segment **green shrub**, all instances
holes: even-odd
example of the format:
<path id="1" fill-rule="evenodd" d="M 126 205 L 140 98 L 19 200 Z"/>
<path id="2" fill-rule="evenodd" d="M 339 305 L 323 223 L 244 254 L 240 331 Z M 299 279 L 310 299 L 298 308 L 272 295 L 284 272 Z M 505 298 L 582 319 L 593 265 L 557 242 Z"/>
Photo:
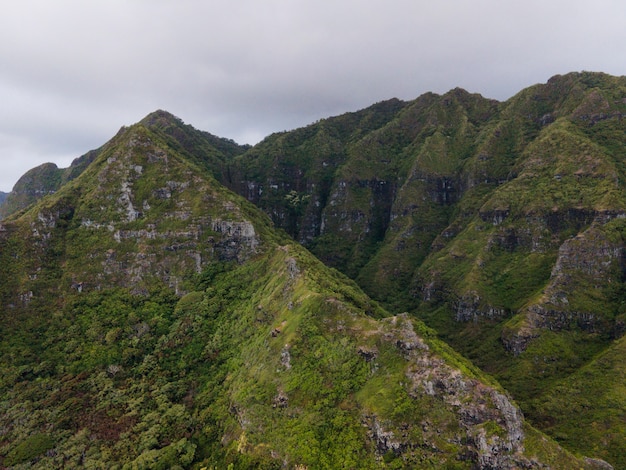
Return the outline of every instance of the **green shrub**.
<path id="1" fill-rule="evenodd" d="M 55 443 L 53 439 L 50 435 L 42 433 L 37 433 L 23 440 L 7 453 L 4 463 L 5 465 L 10 466 L 30 461 L 46 452 L 54 447 Z"/>

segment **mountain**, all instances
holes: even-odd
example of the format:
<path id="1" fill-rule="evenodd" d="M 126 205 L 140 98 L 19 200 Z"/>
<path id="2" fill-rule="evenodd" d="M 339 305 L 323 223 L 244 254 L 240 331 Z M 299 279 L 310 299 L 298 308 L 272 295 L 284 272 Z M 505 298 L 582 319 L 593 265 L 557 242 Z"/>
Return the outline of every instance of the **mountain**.
<path id="1" fill-rule="evenodd" d="M 492 142 L 506 136 L 501 123 L 485 131 L 488 143 L 477 146 L 476 159 L 483 159 L 489 168 L 498 168 L 500 159 L 511 158 L 505 177 L 495 183 L 476 184 L 477 178 L 461 200 L 448 226 L 438 235 L 431 252 L 413 275 L 411 289 L 420 302 L 418 315 L 479 366 L 497 377 L 521 404 L 530 419 L 564 443 L 582 452 L 603 448 L 598 454 L 620 467 L 626 466 L 626 430 L 623 419 L 626 402 L 619 383 L 612 379 L 626 372 L 626 362 L 601 359 L 616 356 L 624 331 L 624 207 L 624 160 L 626 145 L 626 78 L 584 73 L 555 77 L 547 83 L 522 91 L 503 106 L 502 115 L 523 122 L 515 125 L 517 136 L 507 145 L 515 150 L 500 152 Z M 596 386 L 582 385 L 581 378 L 595 376 Z M 578 398 L 572 401 L 573 383 L 578 384 Z M 588 409 L 577 403 L 592 403 Z"/>
<path id="2" fill-rule="evenodd" d="M 621 467 L 626 466 L 626 430 L 623 419 L 626 403 L 620 384 L 610 377 L 623 377 L 626 367 L 618 354 L 625 325 L 624 250 L 626 123 L 626 78 L 586 72 L 552 77 L 546 84 L 534 85 L 501 104 L 457 88 L 441 96 L 428 93 L 411 102 L 387 101 L 361 111 L 327 119 L 289 133 L 275 134 L 231 162 L 227 185 L 265 210 L 273 220 L 325 262 L 351 276 L 369 294 L 393 311 L 407 310 L 436 330 L 440 336 L 486 371 L 498 378 L 519 402 L 532 421 L 575 451 L 597 454 Z M 584 387 L 583 370 L 595 377 L 599 387 Z M 572 408 L 571 386 L 576 382 L 580 406 Z M 580 419 L 594 429 L 582 434 Z"/>
<path id="3" fill-rule="evenodd" d="M 162 123 L 162 111 L 118 132 L 77 175 L 28 207 L 6 218 L 0 226 L 0 466 L 15 468 L 286 468 L 536 468 L 602 468 L 602 461 L 576 458 L 529 425 L 503 388 L 440 341 L 432 330 L 407 314 L 391 315 L 363 293 L 353 281 L 318 261 L 309 252 L 277 230 L 260 210 L 220 184 L 208 170 L 218 159 L 198 162 Z"/>
<path id="4" fill-rule="evenodd" d="M 97 156 L 100 151 L 94 150 L 74 160 L 68 169 L 59 169 L 55 163 L 46 163 L 30 170 L 20 178 L 11 191 L 0 203 L 0 219 L 29 206 L 46 195 L 54 193 L 59 187 L 79 175 Z"/>
<path id="5" fill-rule="evenodd" d="M 217 178 L 221 177 L 220 171 L 224 167 L 226 159 L 231 158 L 242 153 L 250 147 L 246 145 L 239 145 L 230 139 L 220 138 L 206 132 L 199 131 L 186 124 L 178 118 L 162 110 L 158 110 L 146 117 L 142 123 L 162 132 L 169 144 L 176 147 L 177 151 L 183 153 L 192 161 L 210 169 Z M 54 193 L 62 186 L 78 176 L 97 158 L 102 149 L 95 149 L 74 160 L 68 169 L 60 169 L 53 163 L 43 164 L 29 171 L 20 178 L 10 193 L 5 197 L 0 199 L 0 219 L 27 207 L 34 202 L 46 195 Z M 122 128 L 120 133 L 126 129 Z"/>
<path id="6" fill-rule="evenodd" d="M 584 72 L 557 76 L 524 90 L 502 103 L 457 88 L 443 95 L 428 93 L 412 101 L 388 100 L 359 111 L 321 120 L 301 129 L 273 134 L 251 148 L 196 130 L 162 110 L 152 114 L 138 124 L 160 148 L 174 154 L 231 198 L 224 186 L 264 211 L 272 223 L 241 199 L 234 199 L 255 231 L 306 257 L 305 265 L 317 266 L 308 279 L 333 278 L 326 286 L 350 286 L 351 295 L 340 297 L 335 288 L 320 293 L 318 283 L 308 289 L 379 318 L 374 325 L 410 320 L 416 334 L 453 367 L 504 393 L 488 376 L 494 376 L 520 407 L 528 421 L 574 453 L 604 459 L 619 468 L 626 467 L 626 400 L 622 384 L 626 366 L 623 356 L 625 323 L 625 233 L 626 77 Z M 57 289 L 60 268 L 73 294 L 125 286 L 130 299 L 207 292 L 208 283 L 233 284 L 241 277 L 247 298 L 260 299 L 254 279 L 242 267 L 263 254 L 262 243 L 234 253 L 222 250 L 243 245 L 240 240 L 197 239 L 209 222 L 189 228 L 184 218 L 170 230 L 157 228 L 165 220 L 174 223 L 173 207 L 161 205 L 175 194 L 165 181 L 137 184 L 133 181 L 110 194 L 100 189 L 92 191 L 89 220 L 104 233 L 113 232 L 113 241 L 72 234 L 59 247 L 77 247 L 72 257 L 54 266 L 48 287 Z M 6 305 L 30 309 L 36 297 L 28 282 L 39 280 L 39 263 L 65 251 L 55 247 L 51 255 L 35 254 L 28 274 L 20 269 L 24 256 L 4 250 Z M 410 442 L 385 448 L 376 442 L 374 460 L 392 465 L 427 466 L 428 457 L 414 457 L 431 444 Z M 371 351 L 363 336 L 336 336 L 337 332 L 355 334 L 355 328 L 325 330 L 332 322 L 322 320 L 323 337 L 338 341 L 355 341 L 359 357 L 367 359 Z M 442 459 L 429 461 L 436 468 L 441 462 L 489 466 L 474 447 L 465 454 L 444 451 L 436 444 Z M 523 446 L 541 462 L 551 456 L 553 468 L 572 468 L 546 439 L 551 450 L 539 455 L 535 444 Z M 128 228 L 109 223 L 112 202 L 126 207 Z M 35 224 L 37 206 L 9 217 L 4 223 Z M 189 195 L 183 211 L 201 219 L 205 204 Z M 75 180 L 55 186 L 54 201 L 87 177 L 89 166 Z M 391 431 L 395 437 L 410 435 L 419 419 L 413 416 Z M 349 390 L 357 397 L 375 396 L 384 402 L 391 394 L 356 387 Z M 323 266 L 287 238 L 284 231 L 329 266 L 352 278 L 356 283 Z M 234 456 L 227 447 L 205 451 L 223 463 Z M 288 458 L 286 465 L 324 466 L 324 462 Z M 27 233 L 9 241 L 29 253 Z M 445 346 L 441 338 L 480 368 L 480 372 Z M 378 425 L 360 417 L 370 439 Z M 283 272 L 270 262 L 259 268 L 273 284 L 267 269 Z M 280 410 L 280 392 L 264 392 Z M 219 312 L 236 302 L 230 298 L 219 301 Z M 58 298 L 63 292 L 46 290 L 45 299 Z M 379 381 L 380 388 L 394 390 L 391 380 Z M 433 387 L 445 396 L 459 394 L 446 388 Z M 19 326 L 37 331 L 38 321 Z M 238 415 L 240 430 L 250 417 Z M 136 247 L 134 236 L 150 239 Z M 254 371 L 257 363 L 238 359 Z M 148 213 L 153 229 L 141 222 Z M 260 313 L 266 303 L 255 300 Z M 217 253 L 218 265 L 208 260 Z M 123 242 L 123 256 L 115 250 Z M 250 358 L 261 355 L 250 348 Z M 326 368 L 326 378 L 337 372 Z M 219 211 L 210 216 L 226 219 Z M 284 435 L 278 448 L 286 448 Z M 276 234 L 271 224 L 284 230 Z M 461 438 L 473 445 L 475 438 Z"/>

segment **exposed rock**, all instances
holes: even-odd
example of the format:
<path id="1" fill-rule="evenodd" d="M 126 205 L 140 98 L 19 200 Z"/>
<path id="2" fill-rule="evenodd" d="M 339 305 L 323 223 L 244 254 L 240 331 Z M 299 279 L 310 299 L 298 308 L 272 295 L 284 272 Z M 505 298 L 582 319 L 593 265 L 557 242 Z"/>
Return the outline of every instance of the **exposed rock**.
<path id="1" fill-rule="evenodd" d="M 603 460 L 599 459 L 584 457 L 584 461 L 591 469 L 604 470 L 614 470 L 614 467 L 608 463 Z"/>
<path id="2" fill-rule="evenodd" d="M 281 390 L 279 390 L 278 394 L 273 398 L 272 403 L 272 407 L 275 408 L 286 408 L 288 405 L 289 401 L 287 395 Z"/>
<path id="3" fill-rule="evenodd" d="M 231 261 L 235 260 L 241 263 L 255 253 L 259 243 L 259 239 L 255 232 L 254 226 L 249 221 L 234 221 L 217 219 L 212 221 L 211 226 L 212 230 L 222 235 L 222 239 L 215 243 L 216 250 L 219 254 L 219 258 L 224 261 Z"/>
<path id="4" fill-rule="evenodd" d="M 485 211 L 480 211 L 479 215 L 481 219 L 485 222 L 492 223 L 495 227 L 503 223 L 505 219 L 509 216 L 510 211 L 507 207 L 507 209 L 497 209 Z"/>
<path id="5" fill-rule="evenodd" d="M 602 229 L 602 224 L 618 215 L 599 214 L 596 220 L 600 221 L 574 237 L 567 240 L 559 247 L 557 259 L 552 269 L 549 281 L 539 302 L 529 306 L 522 312 L 525 320 L 513 329 L 504 328 L 501 339 L 506 349 L 516 355 L 521 354 L 532 340 L 540 335 L 542 329 L 557 331 L 578 328 L 589 333 L 600 333 L 612 335 L 619 334 L 620 326 L 605 315 L 602 309 L 595 311 L 586 311 L 574 308 L 572 304 L 583 289 L 587 292 L 595 288 L 600 294 L 607 285 L 621 282 L 625 264 L 624 255 L 624 248 L 621 242 L 610 240 Z"/>
<path id="6" fill-rule="evenodd" d="M 409 358 L 412 351 L 421 350 L 426 351 L 430 350 L 428 346 L 415 332 L 407 314 L 405 313 L 383 320 L 387 323 L 389 323 L 392 329 L 389 333 L 385 334 L 385 339 L 389 341 L 394 341 L 396 346 L 401 350 L 405 352 L 405 357 Z"/>
<path id="7" fill-rule="evenodd" d="M 538 337 L 540 333 L 533 322 L 527 320 L 530 315 L 526 315 L 526 321 L 523 325 L 512 330 L 505 327 L 501 334 L 501 340 L 506 350 L 512 353 L 513 355 L 518 356 L 524 351 L 525 351 L 529 344 L 533 339 Z"/>
<path id="8" fill-rule="evenodd" d="M 30 220 L 30 230 L 39 250 L 46 250 L 52 245 L 66 249 L 69 262 L 81 267 L 67 283 L 67 287 L 79 290 L 97 289 L 104 285 L 128 285 L 134 293 L 142 295 L 149 293 L 148 285 L 156 278 L 180 295 L 184 294 L 184 276 L 191 272 L 199 273 L 213 260 L 243 262 L 258 252 L 260 240 L 252 223 L 243 217 L 238 206 L 221 198 L 214 209 L 211 205 L 215 194 L 208 181 L 197 176 L 179 158 L 172 158 L 139 131 L 130 131 L 126 146 L 115 146 L 107 157 L 102 159 L 93 187 L 85 188 L 84 197 L 76 207 L 69 196 L 62 197 L 51 206 L 42 208 Z M 121 245 L 118 249 L 99 250 L 94 246 L 81 246 L 84 252 L 73 254 L 74 245 L 63 245 L 64 231 L 77 213 L 78 224 L 71 224 L 79 239 L 87 237 L 100 240 L 104 246 Z M 161 189 L 168 195 L 165 203 L 157 201 L 164 194 L 149 190 L 139 198 L 136 191 L 151 185 Z M 82 263 L 80 259 L 90 259 L 88 264 Z M 97 274 L 94 266 L 102 267 Z M 74 278 L 80 278 L 80 284 L 75 283 Z"/>
<path id="9" fill-rule="evenodd" d="M 378 356 L 378 351 L 375 349 L 363 346 L 360 346 L 357 351 L 358 354 L 367 362 L 371 362 L 377 358 Z"/>
<path id="10" fill-rule="evenodd" d="M 456 302 L 455 320 L 459 322 L 478 321 L 481 319 L 495 319 L 505 317 L 508 313 L 503 309 L 482 304 L 482 300 L 476 291 L 468 291 Z"/>
<path id="11" fill-rule="evenodd" d="M 291 257 L 287 259 L 287 272 L 290 280 L 293 280 L 299 275 L 300 271 L 297 265 L 295 258 Z"/>
<path id="12" fill-rule="evenodd" d="M 601 311 L 580 311 L 572 307 L 570 300 L 580 293 L 576 291 L 584 280 L 587 291 L 592 288 L 600 290 L 612 283 L 620 282 L 624 263 L 624 248 L 620 242 L 616 243 L 610 240 L 600 228 L 593 226 L 575 237 L 565 241 L 559 249 L 557 260 L 552 270 L 549 283 L 544 292 L 541 303 L 528 307 L 529 326 L 536 328 L 545 328 L 553 330 L 569 329 L 575 326 L 587 332 L 608 332 L 613 329 L 613 324 L 607 320 Z"/>
<path id="13" fill-rule="evenodd" d="M 291 347 L 287 344 L 282 350 L 281 352 L 281 356 L 280 361 L 282 366 L 287 370 L 291 369 L 291 356 L 289 351 Z"/>
<path id="14" fill-rule="evenodd" d="M 396 437 L 393 432 L 384 429 L 384 428 L 376 416 L 368 416 L 370 415 L 364 417 L 363 424 L 369 429 L 370 439 L 374 441 L 376 449 L 376 454 L 381 457 L 390 451 L 399 456 L 407 446 L 399 440 Z"/>
<path id="15" fill-rule="evenodd" d="M 524 438 L 522 413 L 503 393 L 463 374 L 460 370 L 453 368 L 430 349 L 416 333 L 407 314 L 382 320 L 387 327 L 384 339 L 394 343 L 408 361 L 406 377 L 409 381 L 408 392 L 415 400 L 426 395 L 443 404 L 455 414 L 460 433 L 457 443 L 465 442 L 463 453 L 458 458 L 468 458 L 477 462 L 477 468 L 494 469 L 533 468 L 541 465 L 522 456 Z M 379 455 L 391 451 L 398 455 L 411 451 L 412 445 L 407 435 L 387 429 L 378 417 L 367 415 L 364 420 Z M 427 445 L 436 447 L 431 423 L 424 423 L 422 440 Z"/>
<path id="16" fill-rule="evenodd" d="M 609 241 L 604 233 L 595 226 L 586 231 L 564 242 L 559 249 L 557 260 L 551 274 L 552 288 L 557 289 L 559 285 L 567 284 L 566 275 L 572 271 L 577 271 L 583 274 L 597 279 L 606 278 L 614 260 L 622 261 L 624 246 Z"/>

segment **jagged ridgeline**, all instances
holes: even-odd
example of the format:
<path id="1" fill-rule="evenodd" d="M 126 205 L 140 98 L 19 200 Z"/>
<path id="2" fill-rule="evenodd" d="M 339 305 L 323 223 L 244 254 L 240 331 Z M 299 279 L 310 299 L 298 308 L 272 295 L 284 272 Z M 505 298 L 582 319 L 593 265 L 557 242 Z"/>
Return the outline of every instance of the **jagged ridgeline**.
<path id="1" fill-rule="evenodd" d="M 325 266 L 291 239 L 275 231 L 266 215 L 221 185 L 162 129 L 162 112 L 126 129 L 97 151 L 83 170 L 47 196 L 3 221 L 0 227 L 0 466 L 19 468 L 227 468 L 355 468 L 538 468 L 545 464 L 558 468 L 594 467 L 595 461 L 577 459 L 526 423 L 519 408 L 498 385 L 436 338 L 434 332 L 406 314 L 391 316 L 344 275 Z"/>

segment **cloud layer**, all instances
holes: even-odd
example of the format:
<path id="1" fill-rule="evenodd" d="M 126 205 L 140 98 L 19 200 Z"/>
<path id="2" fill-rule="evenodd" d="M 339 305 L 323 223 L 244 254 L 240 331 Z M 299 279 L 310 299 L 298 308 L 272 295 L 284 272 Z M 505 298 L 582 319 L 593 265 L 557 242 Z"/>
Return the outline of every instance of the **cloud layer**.
<path id="1" fill-rule="evenodd" d="M 123 125 L 131 124 L 157 108 L 166 109 L 196 127 L 244 143 L 255 143 L 271 132 L 299 127 L 320 118 L 355 110 L 387 98 L 412 99 L 427 91 L 442 93 L 457 86 L 501 100 L 534 83 L 546 81 L 551 75 L 578 70 L 602 71 L 616 75 L 626 75 L 626 11 L 621 0 L 567 1 L 446 0 L 439 2 L 416 0 L 269 0 L 262 2 L 247 0 L 116 0 L 89 2 L 77 0 L 23 0 L 5 5 L 0 20 L 0 139 L 0 190 L 8 191 L 23 172 L 48 160 L 67 167 L 72 159 L 105 142 Z"/>

